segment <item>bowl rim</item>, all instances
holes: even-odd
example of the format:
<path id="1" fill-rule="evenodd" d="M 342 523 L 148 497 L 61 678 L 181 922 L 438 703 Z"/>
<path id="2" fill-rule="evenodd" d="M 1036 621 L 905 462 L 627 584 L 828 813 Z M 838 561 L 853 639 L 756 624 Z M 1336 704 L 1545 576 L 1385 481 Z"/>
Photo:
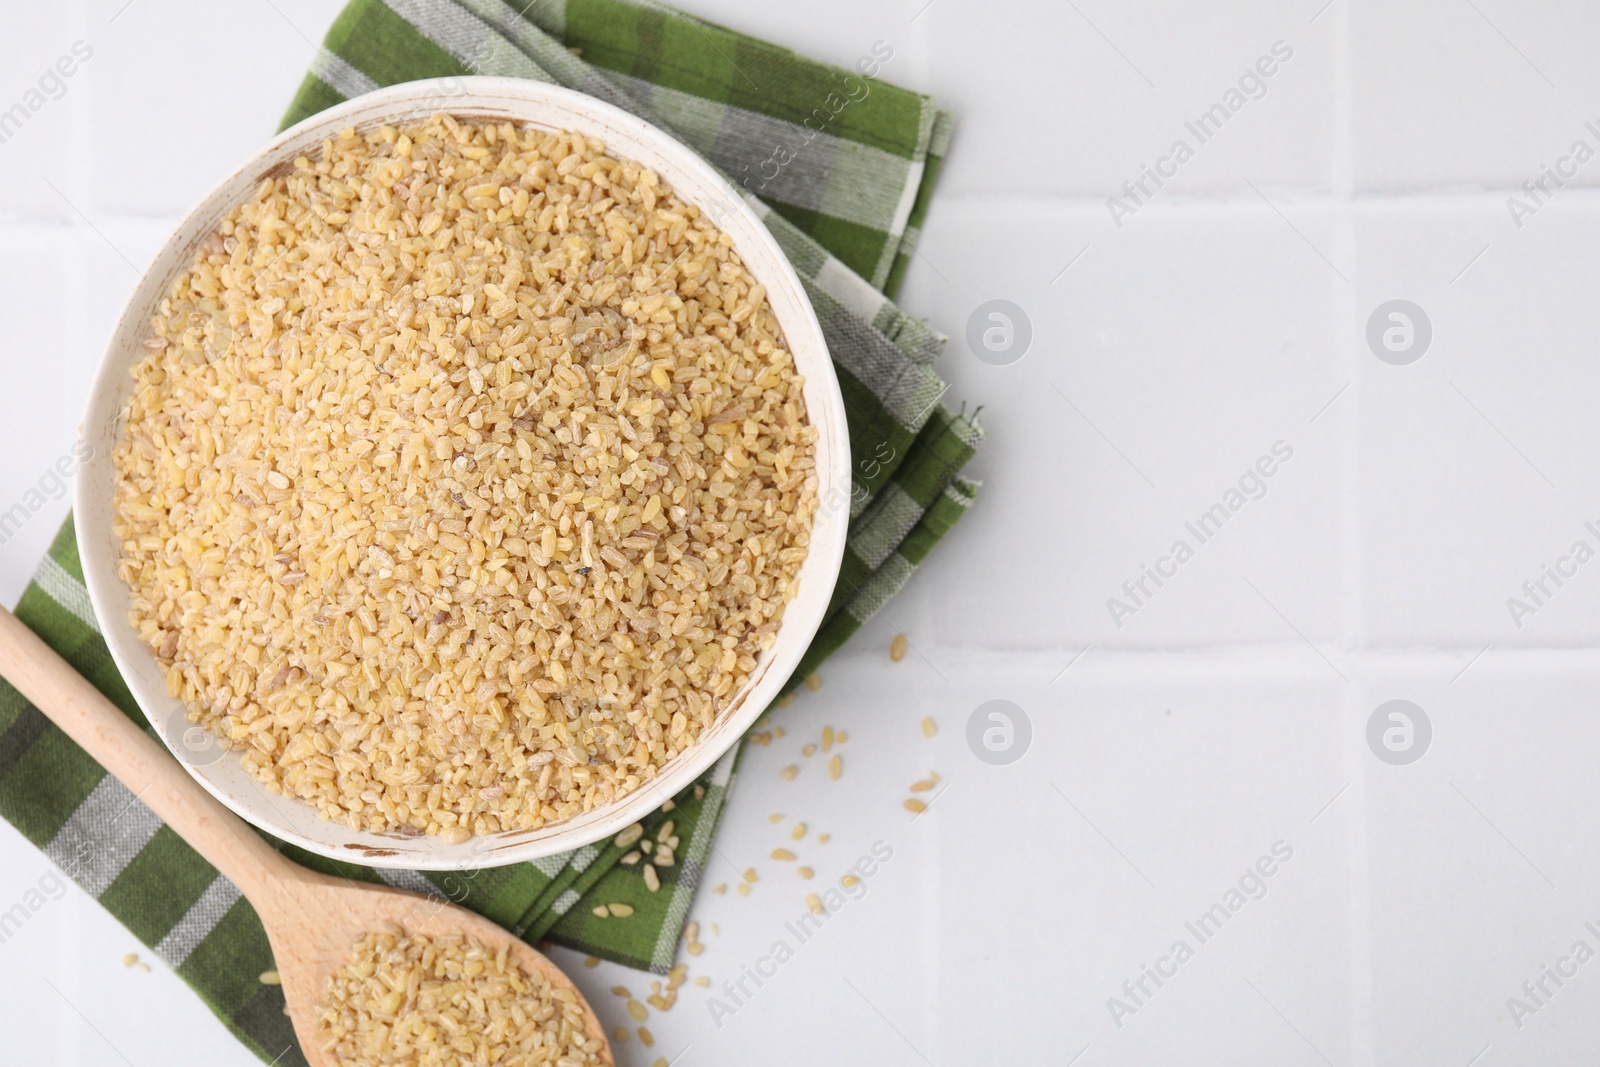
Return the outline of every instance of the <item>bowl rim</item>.
<path id="1" fill-rule="evenodd" d="M 240 767 L 236 770 L 265 802 L 224 789 L 203 770 L 218 759 L 239 760 L 233 752 L 201 764 L 175 738 L 190 728 L 174 713 L 184 705 L 149 684 L 149 670 L 161 670 L 126 618 L 128 589 L 115 574 L 117 552 L 109 528 L 78 531 L 79 552 L 90 603 L 115 666 L 154 731 L 195 780 L 233 812 L 269 835 L 321 856 L 380 868 L 426 870 L 466 870 L 540 859 L 603 841 L 661 806 L 733 749 L 795 670 L 822 624 L 841 569 L 847 534 L 852 466 L 843 396 L 820 323 L 797 271 L 762 221 L 766 209 L 746 198 L 714 166 L 672 134 L 612 104 L 556 84 L 498 76 L 463 76 L 399 83 L 330 107 L 281 132 L 205 193 L 166 237 L 119 313 L 91 385 L 80 436 L 111 446 L 121 437 L 128 368 L 140 357 L 128 342 L 147 328 L 151 311 L 193 261 L 194 249 L 258 182 L 337 130 L 418 121 L 439 110 L 462 118 L 507 120 L 548 129 L 575 129 L 606 141 L 608 154 L 645 163 L 658 171 L 674 192 L 710 213 L 767 291 L 787 346 L 804 373 L 808 419 L 817 430 L 818 500 L 799 592 L 787 605 L 777 637 L 727 708 L 694 746 L 670 760 L 653 778 L 617 801 L 532 831 L 505 831 L 453 844 L 440 837 L 354 831 L 342 822 L 323 818 L 309 802 L 271 794 Z M 111 464 L 111 447 L 96 451 L 92 446 L 72 494 L 75 522 L 110 516 L 115 506 L 98 492 L 110 483 L 97 475 Z M 294 805 L 334 835 L 366 843 L 325 842 L 273 815 L 280 805 Z M 560 111 L 580 121 L 569 127 L 540 120 L 536 111 Z M 620 134 L 638 143 L 618 148 L 612 141 Z"/>

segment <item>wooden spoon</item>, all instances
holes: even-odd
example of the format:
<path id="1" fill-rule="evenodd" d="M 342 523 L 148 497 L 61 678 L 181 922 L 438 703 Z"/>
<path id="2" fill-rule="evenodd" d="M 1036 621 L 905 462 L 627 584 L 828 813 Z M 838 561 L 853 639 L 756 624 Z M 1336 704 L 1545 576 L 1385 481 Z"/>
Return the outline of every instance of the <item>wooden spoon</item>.
<path id="1" fill-rule="evenodd" d="M 316 1031 L 325 980 L 343 966 L 360 936 L 396 923 L 409 934 L 431 936 L 465 932 L 494 952 L 509 944 L 511 957 L 530 973 L 542 973 L 553 986 L 572 990 L 585 1011 L 586 1033 L 602 1042 L 601 1059 L 614 1063 L 600 1020 L 570 980 L 546 957 L 489 920 L 453 904 L 392 888 L 343 880 L 306 869 L 284 857 L 211 795 L 161 746 L 10 613 L 0 607 L 0 674 L 241 890 L 257 912 L 268 935 L 295 1031 L 310 1067 L 341 1067 L 317 1042 Z"/>

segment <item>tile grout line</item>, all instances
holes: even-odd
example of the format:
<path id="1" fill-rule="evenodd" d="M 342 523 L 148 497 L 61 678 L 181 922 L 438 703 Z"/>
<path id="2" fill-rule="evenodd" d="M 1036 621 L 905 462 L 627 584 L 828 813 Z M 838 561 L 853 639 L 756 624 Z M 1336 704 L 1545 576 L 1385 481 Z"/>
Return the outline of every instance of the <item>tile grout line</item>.
<path id="1" fill-rule="evenodd" d="M 1335 354 L 1347 372 L 1339 377 L 1352 383 L 1339 422 L 1341 567 L 1341 630 L 1347 650 L 1367 648 L 1363 599 L 1363 547 L 1361 538 L 1362 376 L 1367 367 L 1353 325 L 1362 320 L 1357 305 L 1358 285 L 1363 281 L 1359 243 L 1355 231 L 1356 198 L 1352 68 L 1353 4 L 1341 2 L 1334 14 L 1334 145 L 1332 185 L 1337 200 L 1333 247 L 1347 265 L 1353 281 L 1334 290 Z M 1347 729 L 1344 750 L 1351 781 L 1357 782 L 1348 812 L 1345 852 L 1349 872 L 1347 918 L 1352 937 L 1349 962 L 1348 1056 L 1352 1061 L 1371 1057 L 1373 1046 L 1369 851 L 1366 830 L 1368 812 L 1364 745 L 1356 730 Z M 1365 656 L 1353 655 L 1349 666 L 1352 680 L 1342 697 L 1347 723 L 1361 723 Z"/>

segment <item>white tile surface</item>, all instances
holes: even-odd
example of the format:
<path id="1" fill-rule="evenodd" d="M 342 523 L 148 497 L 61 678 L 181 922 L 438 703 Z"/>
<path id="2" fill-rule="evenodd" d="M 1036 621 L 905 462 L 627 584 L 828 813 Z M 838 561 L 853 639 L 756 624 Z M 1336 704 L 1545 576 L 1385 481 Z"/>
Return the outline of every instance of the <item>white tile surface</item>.
<path id="1" fill-rule="evenodd" d="M 958 201 L 932 219 L 905 302 L 934 309 L 934 322 L 954 337 L 947 358 L 954 394 L 985 406 L 984 419 L 998 428 L 977 462 L 986 477 L 985 500 L 945 550 L 951 562 L 932 572 L 939 587 L 936 627 L 942 642 L 999 649 L 1188 646 L 1285 639 L 1285 625 L 1246 583 L 1248 577 L 1306 633 L 1329 638 L 1340 625 L 1339 428 L 1343 410 L 1325 407 L 1346 381 L 1335 348 L 1334 273 L 1273 210 L 1259 201 L 1222 206 L 1152 207 L 1109 236 L 1096 208 Z M 1033 348 L 1016 364 L 993 368 L 971 357 L 964 340 L 966 311 L 995 296 L 1013 300 L 1033 322 Z M 1208 524 L 1205 542 L 1189 528 L 1279 442 L 1290 457 L 1220 529 Z M 1182 540 L 1195 552 L 1167 585 L 1130 596 L 1122 590 Z M 1300 230 L 1327 247 L 1328 212 L 1295 210 Z M 1113 618 L 1108 601 L 1114 597 L 1136 610 Z M 1305 569 L 1300 558 L 1318 558 L 1324 565 Z"/>
<path id="2" fill-rule="evenodd" d="M 1327 187 L 1331 176 L 1333 53 L 1330 25 L 1309 25 L 1287 5 L 1255 2 L 1232 5 L 1225 11 L 1169 5 L 1139 9 L 1101 1 L 1076 4 L 929 8 L 929 57 L 939 78 L 931 84 L 959 117 L 959 149 L 950 156 L 947 192 L 954 196 L 987 197 L 997 192 L 1084 196 L 1101 203 L 1185 138 L 1197 154 L 1161 194 L 1164 199 L 1245 193 L 1244 176 L 1260 184 Z M 1219 102 L 1278 41 L 1290 58 L 1270 76 L 1243 87 L 1250 100 L 1231 115 L 1218 137 L 1203 144 L 1184 127 Z"/>
<path id="3" fill-rule="evenodd" d="M 1349 3 L 1351 92 L 1355 180 L 1362 190 L 1513 187 L 1539 174 L 1541 164 L 1552 164 L 1583 132 L 1583 122 L 1596 117 L 1582 103 L 1593 98 L 1597 72 L 1581 44 L 1600 28 L 1597 11 L 1577 5 L 1537 9 L 1503 0 L 1475 0 L 1470 5 L 1434 0 L 1399 5 L 1372 0 Z M 1592 187 L 1596 176 L 1592 172 L 1579 180 Z"/>
<path id="4" fill-rule="evenodd" d="M 0 126 L 0 194 L 0 218 L 16 222 L 33 221 L 64 222 L 72 217 L 70 207 L 50 185 L 69 185 L 78 177 L 88 136 L 86 83 L 95 58 L 82 2 L 24 5 L 8 13 L 8 32 L 0 38 L 0 107 L 10 118 Z M 74 46 L 90 58 L 82 64 L 73 52 Z"/>
<path id="5" fill-rule="evenodd" d="M 1587 964 L 1518 1027 L 1506 1002 L 1600 921 L 1592 778 L 1600 561 L 1584 565 L 1516 624 L 1506 603 L 1582 539 L 1600 551 L 1600 463 L 1591 447 L 1600 376 L 1592 356 L 1598 161 L 1517 224 L 1506 200 L 1571 149 L 1600 83 L 1594 11 L 1573 4 L 1252 2 L 1200 13 L 1188 6 L 896 0 L 767 8 L 709 0 L 693 11 L 846 65 L 878 39 L 896 48 L 887 77 L 936 94 L 958 114 L 958 137 L 903 303 L 953 336 L 942 369 L 993 430 L 973 469 L 987 481 L 980 502 L 912 582 L 781 719 L 788 736 L 746 758 L 708 884 L 759 868 L 757 891 L 696 901 L 706 952 L 689 963 L 721 984 L 757 962 L 804 909 L 803 898 L 877 844 L 894 852 L 854 899 L 719 1028 L 697 986 L 619 1049 L 619 1063 L 959 1062 L 1340 1064 L 1581 1062 L 1600 1038 L 1600 961 Z M 272 130 L 338 5 L 334 0 L 83 0 L 14 12 L 0 46 L 0 109 L 81 39 L 94 56 L 0 151 L 0 283 L 10 298 L 0 428 L 0 512 L 23 499 L 68 447 L 100 347 L 140 268 L 185 207 Z M 171 973 L 122 968 L 132 936 L 72 888 L 0 944 L 0 1019 L 8 1064 L 246 1064 L 254 1062 Z M 1266 88 L 1118 227 L 1106 205 L 1279 39 L 1295 50 Z M 1107 1005 L 1280 840 L 1294 856 L 1118 1028 Z M 1294 456 L 1119 627 L 1107 606 L 1281 439 Z M 1023 307 L 1034 334 L 1029 354 L 1005 368 L 979 362 L 963 340 L 970 314 L 996 297 Z M 1380 762 L 1365 739 L 1374 708 L 1397 697 L 1422 705 L 1435 731 L 1427 755 L 1408 767 Z M 1434 331 L 1424 358 L 1403 367 L 1379 362 L 1364 339 L 1370 315 L 1397 297 L 1422 306 Z M 991 698 L 1022 706 L 1034 735 L 1020 762 L 993 767 L 967 747 L 967 717 Z M 0 599 L 14 601 L 66 506 L 48 498 L 0 549 Z M 50 867 L 20 836 L 0 826 L 0 914 L 46 882 Z M 648 989 L 648 977 L 559 954 L 611 1025 L 630 1023 L 611 985 Z M 799 752 L 827 723 L 850 731 L 839 783 Z M 811 884 L 768 856 L 797 818 L 811 825 L 799 852 L 819 873 Z M 915 819 L 900 803 L 930 769 L 944 776 L 933 808 Z M 884 651 L 895 632 L 907 633 L 913 654 L 891 666 Z"/>

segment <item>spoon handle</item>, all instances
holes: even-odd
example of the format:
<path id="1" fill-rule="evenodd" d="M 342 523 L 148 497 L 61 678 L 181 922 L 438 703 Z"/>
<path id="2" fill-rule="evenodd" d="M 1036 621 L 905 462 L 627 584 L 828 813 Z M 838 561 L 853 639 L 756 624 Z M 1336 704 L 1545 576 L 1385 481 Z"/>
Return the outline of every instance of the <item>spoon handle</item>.
<path id="1" fill-rule="evenodd" d="M 278 853 L 229 810 L 200 786 L 169 752 L 94 687 L 12 614 L 0 607 L 0 674 L 36 707 L 250 898 L 256 897 L 256 891 L 303 871 Z"/>

